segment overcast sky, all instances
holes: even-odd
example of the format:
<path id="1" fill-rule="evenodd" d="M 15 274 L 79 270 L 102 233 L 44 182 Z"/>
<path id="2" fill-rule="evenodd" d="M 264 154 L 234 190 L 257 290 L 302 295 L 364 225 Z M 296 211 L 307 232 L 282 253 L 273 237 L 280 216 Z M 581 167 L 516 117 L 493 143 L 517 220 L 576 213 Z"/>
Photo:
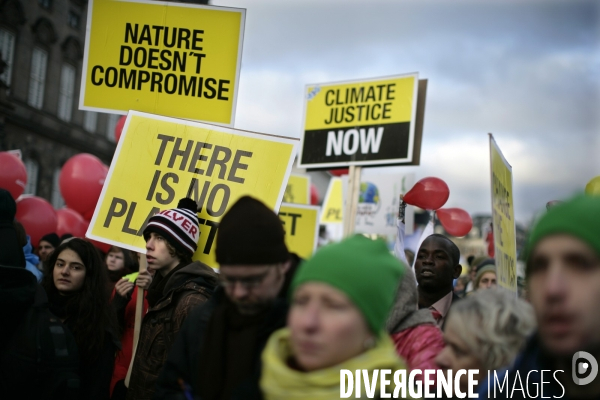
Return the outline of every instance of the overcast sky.
<path id="1" fill-rule="evenodd" d="M 438 176 L 448 183 L 452 192 L 447 206 L 461 207 L 472 213 L 491 213 L 488 132 L 492 132 L 507 159 L 513 166 L 515 211 L 517 220 L 526 222 L 550 200 L 564 198 L 583 188 L 590 179 L 600 173 L 600 2 L 594 0 L 492 1 L 320 0 L 213 0 L 210 4 L 247 8 L 246 24 L 235 128 L 296 137 L 302 132 L 303 89 L 305 84 L 375 77 L 414 72 L 429 80 L 426 106 L 421 166 L 402 169 L 416 173 L 417 177 Z"/>

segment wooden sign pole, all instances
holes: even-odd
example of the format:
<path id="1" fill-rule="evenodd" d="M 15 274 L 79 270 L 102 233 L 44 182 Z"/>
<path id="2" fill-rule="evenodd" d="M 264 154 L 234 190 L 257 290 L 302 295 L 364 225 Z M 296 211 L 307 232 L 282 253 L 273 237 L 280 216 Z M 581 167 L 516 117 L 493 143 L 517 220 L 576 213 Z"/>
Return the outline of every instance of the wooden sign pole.
<path id="1" fill-rule="evenodd" d="M 349 169 L 349 175 L 348 194 L 346 210 L 346 215 L 344 227 L 344 236 L 347 237 L 354 233 L 359 193 L 360 193 L 360 184 L 362 167 L 351 165 Z"/>
<path id="2" fill-rule="evenodd" d="M 129 383 L 134 362 L 136 354 L 138 341 L 140 336 L 141 324 L 143 318 L 142 311 L 143 313 L 144 297 L 144 290 L 138 287 L 136 301 L 135 320 L 134 327 L 133 348 L 133 352 L 131 360 L 127 374 L 124 382 L 126 387 L 129 387 Z M 143 272 L 147 270 L 147 259 L 145 254 L 141 254 L 140 259 L 139 272 Z"/>

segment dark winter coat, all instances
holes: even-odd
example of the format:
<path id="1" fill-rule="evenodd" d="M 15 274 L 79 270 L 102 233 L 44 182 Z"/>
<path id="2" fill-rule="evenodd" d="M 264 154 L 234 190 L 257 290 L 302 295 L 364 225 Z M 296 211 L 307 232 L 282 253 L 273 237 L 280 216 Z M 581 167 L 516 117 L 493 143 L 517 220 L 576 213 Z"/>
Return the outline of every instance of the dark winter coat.
<path id="1" fill-rule="evenodd" d="M 33 274 L 24 268 L 6 267 L 0 265 L 0 319 L 2 323 L 0 327 L 0 398 L 30 400 L 73 400 L 79 398 L 80 374 L 79 360 L 75 339 L 67 327 L 54 315 L 49 311 L 46 293 Z"/>
<path id="2" fill-rule="evenodd" d="M 107 400 L 110 396 L 110 383 L 114 365 L 115 355 L 120 347 L 120 343 L 116 334 L 113 330 L 114 327 L 104 326 L 99 329 L 105 328 L 104 340 L 102 348 L 95 359 L 90 359 L 82 355 L 83 350 L 78 346 L 79 358 L 80 394 L 79 400 Z M 79 315 L 75 313 L 71 315 L 67 315 L 66 305 L 69 300 L 66 296 L 62 296 L 57 292 L 50 292 L 48 296 L 49 308 L 52 313 L 63 320 L 64 325 L 74 334 L 77 326 L 80 321 L 78 319 Z"/>
<path id="3" fill-rule="evenodd" d="M 548 398 L 567 398 L 564 387 L 557 379 L 572 379 L 571 376 L 566 377 L 566 372 L 558 372 L 547 355 L 543 352 L 537 335 L 532 335 L 525 348 L 510 368 L 488 373 L 482 380 L 478 389 L 480 399 L 496 398 L 501 399 L 515 399 L 538 398 Z"/>
<path id="4" fill-rule="evenodd" d="M 195 399 L 200 399 L 200 366 L 203 361 L 203 352 L 206 345 L 206 335 L 208 326 L 215 309 L 228 300 L 222 287 L 219 287 L 210 301 L 202 306 L 197 308 L 191 313 L 173 347 L 158 380 L 154 399 L 186 399 L 179 382 L 180 380 L 188 386 Z M 260 391 L 259 384 L 261 369 L 261 354 L 271 334 L 286 325 L 287 315 L 289 307 L 288 294 L 290 283 L 301 260 L 294 254 L 292 264 L 286 275 L 284 284 L 277 298 L 271 306 L 260 326 L 256 343 L 256 348 L 251 351 L 252 357 L 253 372 L 245 381 L 232 390 L 231 398 L 249 400 L 262 398 Z"/>
<path id="5" fill-rule="evenodd" d="M 195 262 L 173 272 L 163 290 L 163 297 L 149 309 L 143 320 L 127 395 L 127 399 L 136 400 L 152 399 L 155 389 L 155 384 L 164 363 L 182 325 L 190 312 L 194 307 L 207 301 L 211 296 L 218 282 L 217 274 L 209 267 L 199 262 Z M 160 279 L 154 278 L 150 289 L 160 283 Z"/>

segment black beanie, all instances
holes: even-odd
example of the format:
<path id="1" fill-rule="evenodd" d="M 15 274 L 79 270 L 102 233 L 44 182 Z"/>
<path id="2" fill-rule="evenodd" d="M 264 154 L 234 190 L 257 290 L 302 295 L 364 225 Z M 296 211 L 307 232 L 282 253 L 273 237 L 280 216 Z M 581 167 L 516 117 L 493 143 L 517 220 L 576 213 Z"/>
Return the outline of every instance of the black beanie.
<path id="1" fill-rule="evenodd" d="M 14 218 L 16 214 L 16 202 L 8 191 L 0 188 L 0 265 L 16 267 L 26 267 L 25 258 L 23 248 L 19 243 L 17 232 L 14 226 Z"/>
<path id="2" fill-rule="evenodd" d="M 58 247 L 63 239 L 59 237 L 56 233 L 48 233 L 41 238 L 40 241 L 45 241 L 51 244 L 54 248 Z"/>
<path id="3" fill-rule="evenodd" d="M 248 196 L 244 196 L 237 201 L 223 217 L 220 222 L 216 240 L 216 261 L 222 265 L 256 265 L 275 264 L 288 261 L 290 256 L 284 240 L 285 232 L 279 217 L 263 203 L 258 200 Z"/>

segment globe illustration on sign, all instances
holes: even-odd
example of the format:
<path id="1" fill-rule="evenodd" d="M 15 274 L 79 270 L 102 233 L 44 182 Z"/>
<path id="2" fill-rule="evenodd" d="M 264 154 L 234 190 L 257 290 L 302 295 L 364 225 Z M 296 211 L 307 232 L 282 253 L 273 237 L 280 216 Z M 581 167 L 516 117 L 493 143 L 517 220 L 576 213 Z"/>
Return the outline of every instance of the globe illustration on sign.
<path id="1" fill-rule="evenodd" d="M 361 182 L 360 186 L 359 203 L 374 204 L 379 204 L 380 200 L 379 190 L 373 183 L 367 182 Z"/>

